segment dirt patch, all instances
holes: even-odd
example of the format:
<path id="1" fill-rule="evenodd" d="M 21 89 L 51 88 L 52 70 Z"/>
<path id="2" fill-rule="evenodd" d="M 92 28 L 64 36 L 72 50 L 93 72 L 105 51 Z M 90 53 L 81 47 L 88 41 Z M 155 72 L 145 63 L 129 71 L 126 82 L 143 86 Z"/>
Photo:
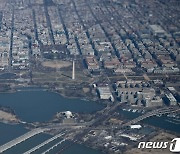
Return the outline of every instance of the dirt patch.
<path id="1" fill-rule="evenodd" d="M 7 121 L 8 121 L 12 122 L 10 121 L 14 122 L 18 122 L 18 120 L 16 116 L 10 113 L 3 111 L 0 110 L 0 120 Z"/>
<path id="2" fill-rule="evenodd" d="M 86 93 L 87 93 L 91 90 L 88 88 L 83 88 L 83 92 Z"/>
<path id="3" fill-rule="evenodd" d="M 54 60 L 56 61 L 46 61 L 42 62 L 42 66 L 47 67 L 58 69 L 71 66 L 72 64 L 72 63 L 68 61 L 64 61 L 60 60 L 62 61 L 58 60 Z"/>

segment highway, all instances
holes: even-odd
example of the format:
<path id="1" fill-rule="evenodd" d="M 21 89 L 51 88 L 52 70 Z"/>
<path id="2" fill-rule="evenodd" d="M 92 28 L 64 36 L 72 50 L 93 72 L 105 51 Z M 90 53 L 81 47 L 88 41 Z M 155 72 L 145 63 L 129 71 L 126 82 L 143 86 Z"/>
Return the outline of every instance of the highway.
<path id="1" fill-rule="evenodd" d="M 45 129 L 38 128 L 33 130 L 29 132 L 28 132 L 25 134 L 7 143 L 1 146 L 0 147 L 0 153 L 1 153 L 7 150 L 20 143 L 32 137 L 45 131 L 47 129 Z"/>

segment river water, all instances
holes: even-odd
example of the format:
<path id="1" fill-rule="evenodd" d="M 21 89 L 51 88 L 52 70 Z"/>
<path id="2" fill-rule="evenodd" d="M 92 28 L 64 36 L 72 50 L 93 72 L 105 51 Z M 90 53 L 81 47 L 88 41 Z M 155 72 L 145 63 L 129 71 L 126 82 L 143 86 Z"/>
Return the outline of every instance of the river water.
<path id="1" fill-rule="evenodd" d="M 6 93 L 0 94 L 0 105 L 9 107 L 15 111 L 16 115 L 24 121 L 29 122 L 37 122 L 35 121 L 42 122 L 47 121 L 51 119 L 56 113 L 62 111 L 66 111 L 68 110 L 74 112 L 79 112 L 90 113 L 94 112 L 103 108 L 103 106 L 97 103 L 91 101 L 87 101 L 78 99 L 70 99 L 63 97 L 56 93 L 40 90 L 35 90 L 31 91 L 21 91 L 14 93 Z"/>

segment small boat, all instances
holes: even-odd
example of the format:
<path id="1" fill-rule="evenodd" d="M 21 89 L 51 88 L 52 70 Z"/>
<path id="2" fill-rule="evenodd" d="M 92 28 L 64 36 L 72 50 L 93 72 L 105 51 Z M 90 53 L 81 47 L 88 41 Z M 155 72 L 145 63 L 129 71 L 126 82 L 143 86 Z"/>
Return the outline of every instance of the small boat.
<path id="1" fill-rule="evenodd" d="M 132 112 L 134 113 L 138 110 L 135 109 L 133 109 Z"/>
<path id="2" fill-rule="evenodd" d="M 160 117 L 162 116 L 162 114 L 158 114 L 155 116 Z"/>

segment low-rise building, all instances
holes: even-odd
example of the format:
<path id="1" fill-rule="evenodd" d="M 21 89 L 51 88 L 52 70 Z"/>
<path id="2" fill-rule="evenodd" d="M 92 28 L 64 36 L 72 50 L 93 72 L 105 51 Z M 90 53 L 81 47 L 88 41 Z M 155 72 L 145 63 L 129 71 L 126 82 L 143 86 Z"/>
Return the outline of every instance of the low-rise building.
<path id="1" fill-rule="evenodd" d="M 94 70 L 99 69 L 99 65 L 95 57 L 93 56 L 87 56 L 85 59 L 86 64 L 88 69 L 90 70 Z"/>
<path id="2" fill-rule="evenodd" d="M 152 99 L 145 99 L 145 106 L 148 107 L 155 107 L 162 106 L 163 105 L 163 101 L 161 97 L 157 96 Z"/>
<path id="3" fill-rule="evenodd" d="M 98 87 L 98 92 L 100 99 L 110 99 L 112 96 L 112 94 L 110 90 L 109 86 L 105 86 L 103 87 Z"/>
<path id="4" fill-rule="evenodd" d="M 140 63 L 141 67 L 147 70 L 153 68 L 154 68 L 158 66 L 157 63 L 156 64 L 153 60 L 149 59 L 147 60 L 146 60 Z"/>
<path id="5" fill-rule="evenodd" d="M 171 94 L 173 93 L 168 93 L 170 94 L 165 94 L 165 98 L 164 99 L 165 103 L 168 103 L 170 105 L 177 105 L 177 101 L 176 98 Z"/>
<path id="6" fill-rule="evenodd" d="M 170 67 L 172 68 L 168 67 L 160 67 L 162 68 L 158 67 L 154 69 L 153 72 L 153 73 L 158 74 L 165 74 L 178 73 L 180 71 L 179 68 L 175 67 Z"/>
<path id="7" fill-rule="evenodd" d="M 164 37 L 166 35 L 166 31 L 162 29 L 163 28 L 159 25 L 150 25 L 151 30 L 154 35 L 160 37 Z"/>
<path id="8" fill-rule="evenodd" d="M 107 60 L 104 60 L 103 65 L 104 63 L 104 68 L 110 69 L 114 69 L 119 67 L 120 63 L 118 59 L 116 58 L 111 58 Z"/>

